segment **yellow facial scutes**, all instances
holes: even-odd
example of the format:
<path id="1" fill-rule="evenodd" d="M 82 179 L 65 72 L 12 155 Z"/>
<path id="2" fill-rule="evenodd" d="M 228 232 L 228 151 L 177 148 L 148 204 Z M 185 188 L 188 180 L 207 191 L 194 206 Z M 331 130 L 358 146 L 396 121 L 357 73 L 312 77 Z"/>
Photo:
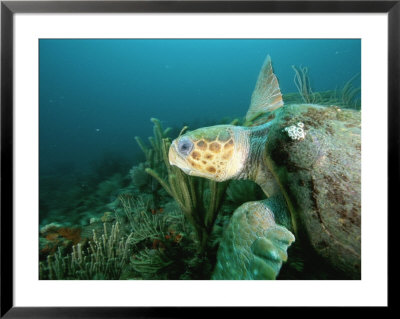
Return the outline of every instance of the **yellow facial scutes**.
<path id="1" fill-rule="evenodd" d="M 238 127 L 227 125 L 220 125 L 218 126 L 204 128 L 190 132 L 173 141 L 169 151 L 169 160 L 171 165 L 176 165 L 189 175 L 204 177 L 217 181 L 223 181 L 228 179 L 235 175 L 241 166 L 237 159 L 241 158 L 236 151 L 239 149 L 235 140 L 235 132 Z"/>

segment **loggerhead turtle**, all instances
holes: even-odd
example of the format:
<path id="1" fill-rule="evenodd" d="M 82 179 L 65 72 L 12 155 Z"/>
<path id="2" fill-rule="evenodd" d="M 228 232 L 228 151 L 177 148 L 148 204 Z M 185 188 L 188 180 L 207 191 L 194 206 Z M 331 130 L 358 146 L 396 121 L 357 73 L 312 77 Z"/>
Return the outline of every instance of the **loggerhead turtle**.
<path id="1" fill-rule="evenodd" d="M 245 203 L 234 212 L 219 247 L 213 279 L 275 279 L 279 273 L 282 263 L 287 260 L 287 249 L 295 239 L 303 251 L 308 252 L 341 274 L 340 279 L 361 279 L 361 236 L 360 232 L 361 190 L 361 140 L 361 120 L 359 111 L 330 106 L 307 104 L 284 105 L 277 78 L 273 72 L 271 60 L 268 55 L 259 74 L 246 117 L 247 126 L 220 125 L 198 129 L 184 134 L 173 141 L 169 151 L 169 161 L 190 175 L 203 177 L 217 181 L 233 179 L 248 179 L 258 183 L 267 196 L 267 200 Z"/>

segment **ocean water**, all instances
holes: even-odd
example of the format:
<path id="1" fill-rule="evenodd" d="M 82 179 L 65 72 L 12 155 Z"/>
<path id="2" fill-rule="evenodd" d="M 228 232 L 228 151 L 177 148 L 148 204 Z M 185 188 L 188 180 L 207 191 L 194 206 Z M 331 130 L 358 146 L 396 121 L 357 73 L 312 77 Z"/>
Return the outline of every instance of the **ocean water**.
<path id="1" fill-rule="evenodd" d="M 283 94 L 299 93 L 294 81 L 295 73 L 292 66 L 308 68 L 309 83 L 313 92 L 333 91 L 341 88 L 354 76 L 353 87 L 361 87 L 361 60 L 361 39 L 252 39 L 225 40 L 185 39 L 109 39 L 40 39 L 39 46 L 40 184 L 40 229 L 54 222 L 70 235 L 57 235 L 60 240 L 55 244 L 52 235 L 42 231 L 41 260 L 45 260 L 45 254 L 55 254 L 62 241 L 66 252 L 83 238 L 84 229 L 92 219 L 106 219 L 104 212 L 116 212 L 109 204 L 116 200 L 120 190 L 132 187 L 129 172 L 132 167 L 145 162 L 145 156 L 135 139 L 136 135 L 149 145 L 148 137 L 153 135 L 153 124 L 149 119 L 158 118 L 163 128 L 172 127 L 170 138 L 176 138 L 183 126 L 188 125 L 190 130 L 242 118 L 246 114 L 259 71 L 267 55 L 271 56 L 273 67 Z M 144 192 L 154 196 L 150 210 L 165 210 L 168 195 L 158 186 Z M 171 277 L 182 279 L 179 274 L 185 273 L 186 264 L 181 264 L 173 271 Z M 79 236 L 73 236 L 74 230 L 79 228 Z M 61 239 L 68 238 L 70 244 L 65 244 Z M 148 179 L 149 184 L 156 182 Z"/>
<path id="2" fill-rule="evenodd" d="M 295 92 L 293 65 L 308 67 L 313 90 L 317 92 L 332 89 L 342 85 L 354 75 L 361 72 L 361 40 L 40 40 L 40 169 L 47 172 L 55 164 L 69 162 L 77 167 L 84 167 L 106 152 L 116 152 L 131 158 L 140 151 L 133 139 L 136 135 L 146 137 L 152 134 L 151 116 L 159 118 L 165 126 L 181 126 L 188 123 L 214 122 L 227 116 L 240 117 L 246 114 L 259 70 L 267 54 L 271 56 L 274 69 L 283 93 Z"/>

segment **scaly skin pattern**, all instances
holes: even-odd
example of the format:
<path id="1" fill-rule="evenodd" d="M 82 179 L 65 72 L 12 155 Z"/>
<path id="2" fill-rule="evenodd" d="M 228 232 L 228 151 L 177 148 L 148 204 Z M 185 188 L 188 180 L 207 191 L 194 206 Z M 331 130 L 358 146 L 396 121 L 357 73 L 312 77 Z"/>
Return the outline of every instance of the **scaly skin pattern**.
<path id="1" fill-rule="evenodd" d="M 283 262 L 287 260 L 287 249 L 294 240 L 293 234 L 286 228 L 279 225 L 275 222 L 274 214 L 271 209 L 274 205 L 275 198 L 271 198 L 264 201 L 252 202 L 245 203 L 235 211 L 225 232 L 219 247 L 217 263 L 212 276 L 213 280 L 221 280 L 226 279 L 230 280 L 261 279 L 276 279 Z"/>
<path id="2" fill-rule="evenodd" d="M 343 273 L 344 279 L 361 279 L 361 115 L 359 111 L 347 110 L 336 107 L 324 107 L 316 105 L 290 105 L 277 110 L 265 146 L 265 166 L 272 172 L 279 184 L 286 198 L 298 239 L 311 247 L 324 259 L 337 270 Z M 295 140 L 290 138 L 285 128 L 303 122 L 305 135 L 304 140 Z"/>
<path id="3" fill-rule="evenodd" d="M 233 144 L 233 139 L 227 134 L 222 134 L 226 131 L 222 131 L 221 133 L 211 139 L 211 138 L 200 137 L 195 143 L 195 149 L 191 153 L 188 159 L 188 161 L 192 167 L 201 170 L 207 171 L 208 173 L 215 174 L 215 178 L 218 179 L 220 176 L 222 168 L 225 168 L 228 162 L 232 157 L 234 149 Z"/>
<path id="4" fill-rule="evenodd" d="M 268 197 L 283 194 L 287 203 L 282 205 L 290 211 L 292 228 L 306 255 L 310 250 L 316 253 L 343 275 L 343 279 L 360 279 L 361 271 L 361 116 L 359 111 L 345 110 L 334 106 L 328 107 L 313 105 L 286 105 L 270 113 L 266 124 L 250 128 L 225 125 L 199 129 L 188 133 L 181 137 L 189 139 L 193 144 L 193 150 L 187 155 L 180 154 L 177 148 L 179 138 L 172 143 L 169 154 L 170 163 L 179 167 L 189 174 L 219 181 L 230 179 L 250 179 L 260 185 Z M 253 230 L 237 220 L 249 208 L 245 206 L 235 212 L 232 218 L 232 226 L 241 236 L 226 236 L 221 245 L 227 240 L 235 240 L 235 251 L 247 252 L 251 257 L 253 253 L 246 239 L 242 241 L 238 238 Z M 294 126 L 303 130 L 301 135 L 294 135 L 287 129 Z M 249 258 L 243 260 L 237 259 L 248 273 L 250 268 L 242 263 Z M 235 225 L 243 225 L 243 231 Z M 223 255 L 227 255 L 227 251 L 223 250 Z M 275 211 L 270 210 L 272 215 Z"/>
<path id="5" fill-rule="evenodd" d="M 230 125 L 219 125 L 211 127 L 201 128 L 187 133 L 181 137 L 189 140 L 192 144 L 193 148 L 189 155 L 182 155 L 178 150 L 178 142 L 181 138 L 178 138 L 172 142 L 169 152 L 169 160 L 171 165 L 175 165 L 184 170 L 187 174 L 211 179 L 217 181 L 224 181 L 233 178 L 242 167 L 244 161 L 242 149 L 246 146 L 245 143 L 240 143 L 238 134 L 241 135 L 238 127 Z"/>

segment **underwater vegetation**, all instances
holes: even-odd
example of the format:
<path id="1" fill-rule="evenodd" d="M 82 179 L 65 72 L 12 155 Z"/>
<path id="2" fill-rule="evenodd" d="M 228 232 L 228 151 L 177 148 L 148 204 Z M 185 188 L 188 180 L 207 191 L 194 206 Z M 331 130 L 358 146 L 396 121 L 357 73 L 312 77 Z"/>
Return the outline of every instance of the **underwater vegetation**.
<path id="1" fill-rule="evenodd" d="M 41 262 L 39 269 L 39 279 L 75 279 L 79 280 L 100 279 L 119 279 L 129 258 L 130 246 L 130 240 L 120 235 L 119 224 L 115 223 L 108 233 L 106 224 L 104 224 L 104 230 L 102 235 L 98 236 L 95 230 L 93 230 L 93 237 L 85 246 L 80 243 L 72 246 L 72 254 L 63 255 L 60 246 L 55 254 L 47 256 L 47 263 Z"/>
<path id="2" fill-rule="evenodd" d="M 226 231 L 233 212 L 243 203 L 267 198 L 258 185 L 251 181 L 241 180 L 220 183 L 184 174 L 180 169 L 169 164 L 167 154 L 171 141 L 162 128 L 158 120 L 152 119 L 155 128 L 150 147 L 141 141 L 146 154 L 146 161 L 132 167 L 125 177 L 119 174 L 102 181 L 92 190 L 94 198 L 107 198 L 96 202 L 99 206 L 94 210 L 101 213 L 94 213 L 86 215 L 87 222 L 67 223 L 58 222 L 48 224 L 41 229 L 40 240 L 40 279 L 90 279 L 94 280 L 141 279 L 211 279 L 216 260 L 216 254 L 223 235 Z M 284 264 L 278 278 L 283 279 L 326 279 L 319 269 L 315 269 L 304 259 L 304 255 L 295 242 L 288 250 L 289 260 Z M 116 194 L 110 197 L 110 193 Z"/>
<path id="3" fill-rule="evenodd" d="M 163 129 L 159 120 L 152 118 L 154 136 L 149 138 L 150 147 L 139 137 L 135 138 L 145 155 L 145 161 L 133 166 L 126 176 L 117 173 L 98 183 L 95 187 L 84 193 L 82 197 L 95 198 L 92 212 L 80 217 L 87 221 L 63 223 L 61 217 L 58 221 L 42 226 L 40 233 L 40 279 L 180 279 L 207 279 L 211 277 L 217 245 L 231 213 L 243 199 L 246 187 L 241 181 L 234 181 L 227 197 L 226 194 L 229 183 L 220 183 L 186 175 L 179 169 L 170 165 L 167 154 L 171 140 L 168 136 L 171 129 Z M 245 184 L 249 188 L 246 193 L 254 198 L 261 194 L 253 185 Z M 71 201 L 71 211 L 77 202 L 82 204 L 82 200 L 79 196 L 76 201 Z M 225 198 L 225 207 L 221 208 Z M 243 193 L 235 195 L 235 191 Z"/>
<path id="4" fill-rule="evenodd" d="M 145 171 L 155 178 L 170 196 L 176 200 L 186 217 L 195 229 L 199 243 L 199 252 L 204 254 L 206 247 L 208 238 L 211 232 L 228 185 L 228 183 L 219 183 L 186 175 L 180 169 L 169 164 L 168 155 L 168 151 L 172 141 L 168 138 L 163 138 L 161 124 L 157 119 L 152 119 L 155 130 L 155 135 L 157 142 L 153 144 L 154 153 L 161 154 L 166 169 L 157 170 L 157 168 L 147 168 Z"/>
<path id="5" fill-rule="evenodd" d="M 119 189 L 123 188 L 129 184 L 129 176 L 125 175 L 129 169 L 126 158 L 121 156 L 106 153 L 96 161 L 91 162 L 90 171 L 84 173 L 74 172 L 63 172 L 64 165 L 56 166 L 56 172 L 39 175 L 39 181 L 40 185 L 39 192 L 39 221 L 41 225 L 45 225 L 54 222 L 69 226 L 87 224 L 90 218 L 103 213 L 104 211 L 104 206 L 114 198 Z"/>
<path id="6" fill-rule="evenodd" d="M 170 162 L 191 175 L 203 176 L 211 180 L 222 182 L 232 179 L 252 180 L 259 185 L 267 196 L 266 200 L 246 202 L 235 210 L 220 242 L 215 269 L 211 279 L 277 279 L 283 264 L 288 261 L 288 248 L 296 241 L 307 261 L 330 266 L 332 271 L 327 273 L 331 278 L 361 279 L 361 195 L 361 153 L 361 115 L 359 111 L 342 108 L 337 105 L 308 104 L 318 99 L 309 86 L 307 69 L 301 69 L 295 78 L 306 103 L 284 105 L 277 79 L 273 71 L 271 59 L 268 55 L 259 74 L 246 117 L 245 126 L 221 125 L 202 128 L 186 133 L 174 140 L 169 152 Z M 353 96 L 357 90 L 350 89 L 350 85 L 346 85 L 341 96 Z M 217 163 L 206 161 L 210 158 L 218 158 Z"/>
<path id="7" fill-rule="evenodd" d="M 132 270 L 144 279 L 181 279 L 188 275 L 191 267 L 189 265 L 196 264 L 196 239 L 192 227 L 187 222 L 184 216 L 177 205 L 171 202 L 158 212 L 153 211 L 149 213 L 147 204 L 142 201 L 125 196 L 121 196 L 120 198 L 125 214 L 129 221 L 130 229 L 130 241 L 133 245 L 133 254 L 129 266 Z"/>
<path id="8" fill-rule="evenodd" d="M 310 82 L 308 74 L 308 68 L 306 67 L 297 67 L 293 65 L 292 67 L 295 72 L 294 82 L 304 102 L 309 104 L 316 103 L 320 96 L 313 93 L 310 84 Z"/>
<path id="9" fill-rule="evenodd" d="M 308 74 L 308 68 L 301 66 L 297 67 L 293 65 L 292 67 L 295 73 L 294 82 L 298 90 L 298 93 L 301 98 L 301 102 L 312 104 L 329 105 L 334 105 L 346 108 L 359 110 L 361 106 L 361 102 L 359 95 L 361 88 L 359 87 L 355 87 L 353 82 L 360 76 L 360 74 L 356 74 L 352 77 L 341 87 L 331 91 L 317 92 L 313 92 L 310 82 L 310 78 Z M 292 94 L 283 95 L 286 103 L 299 103 L 299 97 Z"/>
<path id="10" fill-rule="evenodd" d="M 79 239 L 68 246 L 54 241 L 53 251 L 48 254 L 46 260 L 40 261 L 40 279 L 52 279 L 97 280 L 105 279 L 109 280 L 128 279 L 182 279 L 195 278 L 197 274 L 189 274 L 192 268 L 196 268 L 196 247 L 192 229 L 187 223 L 178 207 L 170 204 L 158 212 L 152 212 L 148 210 L 149 206 L 141 197 L 133 197 L 126 194 L 119 196 L 120 206 L 114 213 L 105 214 L 101 220 L 94 220 L 90 227 L 86 227 L 83 232 L 79 231 Z M 42 229 L 42 233 L 47 232 L 48 243 L 54 239 L 49 236 L 49 230 Z M 62 228 L 53 225 L 53 230 Z M 86 239 L 81 240 L 80 235 Z"/>
<path id="11" fill-rule="evenodd" d="M 353 87 L 357 74 L 339 89 L 323 92 L 314 92 L 311 86 L 307 67 L 292 67 L 295 73 L 294 82 L 299 92 L 283 94 L 284 106 L 278 85 L 272 92 L 277 94 L 270 101 L 268 112 L 256 106 L 251 117 L 240 119 L 225 118 L 215 124 L 227 124 L 233 130 L 250 132 L 262 155 L 262 162 L 247 163 L 246 173 L 251 180 L 228 180 L 220 181 L 187 175 L 178 167 L 170 164 L 169 154 L 172 132 L 179 132 L 178 128 L 163 128 L 159 120 L 152 117 L 153 135 L 146 142 L 138 136 L 134 138 L 145 156 L 143 162 L 128 163 L 110 153 L 94 165 L 92 175 L 66 179 L 62 189 L 52 177 L 41 177 L 40 197 L 39 266 L 39 278 L 46 280 L 73 280 L 228 279 L 311 279 L 353 278 L 359 275 L 358 232 L 360 222 L 359 207 L 350 198 L 357 199 L 359 194 L 356 187 L 359 180 L 357 156 L 361 146 L 356 142 L 360 132 L 359 113 L 361 102 L 359 98 L 360 88 Z M 252 177 L 262 175 L 265 180 L 274 176 L 285 190 L 284 196 L 271 196 L 264 190 L 267 184 Z M 333 233 L 343 243 L 344 253 L 336 247 L 329 247 Z M 266 122 L 274 121 L 265 140 L 265 131 L 256 128 Z M 348 152 L 342 156 L 331 151 L 332 146 Z M 188 134 L 186 125 L 180 130 L 177 139 Z M 274 170 L 273 174 L 261 169 L 260 163 Z M 332 260 L 332 251 L 341 256 L 338 260 Z M 341 209 L 335 212 L 331 203 L 337 203 Z M 282 202 L 288 199 L 292 201 L 288 208 Z M 289 216 L 294 206 L 300 212 Z M 331 263 L 338 267 L 337 273 L 329 267 Z M 349 238 L 341 237 L 343 228 Z M 271 67 L 266 76 L 274 76 Z M 266 83 L 278 83 L 274 77 Z M 321 255 L 310 253 L 313 248 Z M 313 212 L 311 217 L 303 212 Z M 257 174 L 249 175 L 257 168 Z"/>

